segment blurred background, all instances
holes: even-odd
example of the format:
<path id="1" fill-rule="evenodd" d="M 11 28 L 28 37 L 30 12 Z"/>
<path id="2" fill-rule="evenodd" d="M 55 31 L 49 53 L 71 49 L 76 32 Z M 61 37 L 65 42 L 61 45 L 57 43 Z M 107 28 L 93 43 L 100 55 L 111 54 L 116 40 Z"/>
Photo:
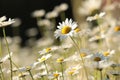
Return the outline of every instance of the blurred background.
<path id="1" fill-rule="evenodd" d="M 32 13 L 37 10 L 44 10 L 46 14 L 48 12 L 49 12 L 53 10 L 55 6 L 59 5 L 63 3 L 67 3 L 69 7 L 69 9 L 65 11 L 67 17 L 70 18 L 72 17 L 72 10 L 70 0 L 49 0 L 51 1 L 47 0 L 0 0 L 0 16 L 7 16 L 8 18 L 12 18 L 16 19 L 17 23 L 17 24 L 16 23 L 14 28 L 13 27 L 14 26 L 8 27 L 6 27 L 6 30 L 7 36 L 13 37 L 14 36 L 20 36 L 22 39 L 21 46 L 25 46 L 26 45 L 26 41 L 30 38 L 28 37 L 30 36 L 26 35 L 27 30 L 32 29 L 30 28 L 34 28 L 35 29 L 36 27 L 36 31 L 37 33 L 35 35 L 36 40 L 37 39 L 42 37 L 44 35 L 41 35 L 41 33 L 38 29 L 38 25 L 36 24 L 37 22 L 36 18 L 32 16 Z M 61 21 L 59 15 L 56 19 L 57 21 Z M 2 30 L 0 27 L 0 36 L 4 36 L 2 34 Z M 46 18 L 43 15 L 42 19 Z M 15 28 L 16 26 L 18 27 L 16 28 Z"/>

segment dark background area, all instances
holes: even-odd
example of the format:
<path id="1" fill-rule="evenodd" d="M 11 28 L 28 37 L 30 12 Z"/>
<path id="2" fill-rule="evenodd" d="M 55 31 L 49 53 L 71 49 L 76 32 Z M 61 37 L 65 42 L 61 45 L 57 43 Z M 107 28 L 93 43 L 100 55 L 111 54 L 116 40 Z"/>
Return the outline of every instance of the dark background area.
<path id="1" fill-rule="evenodd" d="M 20 36 L 22 39 L 22 44 L 20 45 L 24 46 L 26 41 L 29 38 L 25 35 L 25 31 L 30 28 L 33 27 L 34 27 L 38 28 L 36 22 L 35 18 L 33 18 L 31 17 L 31 13 L 35 10 L 41 9 L 45 9 L 46 12 L 52 11 L 54 7 L 61 4 L 62 3 L 68 3 L 69 7 L 69 8 L 66 12 L 66 17 L 71 18 L 72 16 L 72 10 L 70 2 L 70 0 L 0 0 L 0 17 L 5 15 L 6 16 L 9 18 L 20 18 L 22 21 L 22 23 L 20 27 L 19 26 L 20 30 Z M 13 36 L 11 27 L 6 27 L 6 30 L 7 36 L 11 36 L 11 37 Z M 0 28 L 0 36 L 4 36 L 2 34 L 2 28 Z M 41 34 L 38 34 L 36 37 L 37 39 L 41 37 Z M 55 20 L 60 21 L 59 17 Z"/>

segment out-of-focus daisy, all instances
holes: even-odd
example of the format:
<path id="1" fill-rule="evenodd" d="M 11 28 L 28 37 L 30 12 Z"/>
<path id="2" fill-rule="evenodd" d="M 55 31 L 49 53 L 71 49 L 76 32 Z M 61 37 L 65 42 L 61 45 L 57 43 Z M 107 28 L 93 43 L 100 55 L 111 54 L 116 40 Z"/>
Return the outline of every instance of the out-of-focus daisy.
<path id="1" fill-rule="evenodd" d="M 8 21 L 4 21 L 7 19 L 6 16 L 2 16 L 4 17 L 0 17 L 0 27 L 4 27 L 10 25 L 15 22 L 14 19 L 10 19 L 9 17 Z"/>
<path id="2" fill-rule="evenodd" d="M 45 10 L 41 9 L 42 10 L 36 10 L 32 13 L 32 17 L 38 18 L 39 17 L 43 17 L 45 14 Z"/>
<path id="3" fill-rule="evenodd" d="M 44 55 L 40 58 L 38 60 L 39 62 L 43 62 L 50 58 L 52 55 L 51 54 L 47 54 L 45 55 Z"/>
<path id="4" fill-rule="evenodd" d="M 9 55 L 9 54 L 4 57 L 0 59 L 0 64 L 4 63 L 4 62 L 10 58 L 11 55 L 12 57 L 12 54 L 14 53 L 10 52 L 10 57 Z"/>
<path id="5" fill-rule="evenodd" d="M 26 35 L 29 37 L 33 37 L 37 35 L 38 35 L 38 30 L 35 28 L 31 28 L 27 30 L 26 31 Z"/>
<path id="6" fill-rule="evenodd" d="M 64 61 L 64 58 L 60 57 L 61 58 L 58 58 L 56 62 L 61 63 L 65 62 Z"/>
<path id="7" fill-rule="evenodd" d="M 91 58 L 92 58 L 92 61 L 97 62 L 98 62 L 102 61 L 106 59 L 102 53 L 97 53 L 93 54 Z"/>
<path id="8" fill-rule="evenodd" d="M 80 54 L 79 52 L 80 56 L 80 57 L 85 58 L 89 58 L 93 55 L 91 53 L 90 55 L 90 50 L 86 49 L 80 49 Z"/>
<path id="9" fill-rule="evenodd" d="M 58 38 L 59 36 L 60 40 L 67 38 L 69 36 L 73 36 L 74 31 L 77 27 L 77 23 L 72 21 L 72 19 L 68 20 L 67 18 L 65 21 L 66 22 L 59 23 L 59 26 L 56 27 L 58 28 L 55 32 L 55 37 Z"/>
<path id="10" fill-rule="evenodd" d="M 91 16 L 87 18 L 87 21 L 91 21 L 96 20 L 102 18 L 105 14 L 105 12 L 101 12 L 101 13 L 94 15 L 96 16 Z"/>
<path id="11" fill-rule="evenodd" d="M 58 16 L 58 12 L 54 11 L 50 11 L 52 12 L 48 12 L 45 17 L 48 19 L 56 18 Z"/>
<path id="12" fill-rule="evenodd" d="M 42 26 L 45 27 L 43 26 L 47 27 L 51 26 L 51 24 L 50 20 L 46 19 L 42 19 L 44 20 L 40 20 L 37 22 L 38 26 Z"/>
<path id="13" fill-rule="evenodd" d="M 20 26 L 22 22 L 20 18 L 14 18 L 15 21 L 12 25 L 12 27 L 16 27 Z"/>
<path id="14" fill-rule="evenodd" d="M 103 52 L 103 54 L 105 57 L 112 56 L 115 52 L 115 50 L 112 50 L 108 49 L 108 50 Z"/>
<path id="15" fill-rule="evenodd" d="M 110 67 L 113 63 L 114 62 L 108 61 L 104 60 L 106 61 L 100 61 L 98 65 L 98 63 L 93 63 L 91 64 L 91 68 L 96 68 L 94 69 L 100 70 Z"/>
<path id="16" fill-rule="evenodd" d="M 12 80 L 20 80 L 18 76 L 13 76 Z"/>
<path id="17" fill-rule="evenodd" d="M 61 5 L 60 3 L 59 9 L 62 11 L 66 11 L 68 8 L 68 4 L 66 3 L 62 3 Z"/>
<path id="18" fill-rule="evenodd" d="M 106 37 L 103 33 L 102 35 L 97 35 L 90 38 L 89 41 L 94 41 L 104 39 Z"/>
<path id="19" fill-rule="evenodd" d="M 41 77 L 47 76 L 47 72 L 45 71 L 37 73 L 34 75 L 33 74 L 33 78 L 36 79 L 43 78 Z"/>
<path id="20" fill-rule="evenodd" d="M 68 68 L 65 72 L 68 74 L 73 76 L 74 75 L 79 73 L 79 69 L 81 69 L 83 67 L 79 65 L 75 65 L 77 66 L 72 66 Z"/>
<path id="21" fill-rule="evenodd" d="M 28 71 L 36 67 L 39 63 L 40 62 L 34 62 L 34 63 L 25 67 L 24 67 L 19 68 L 18 72 L 19 71 L 23 72 Z"/>
<path id="22" fill-rule="evenodd" d="M 82 6 L 80 6 L 79 10 L 78 10 L 80 14 L 85 15 L 89 15 L 95 11 L 95 10 L 99 10 L 101 6 L 102 1 L 100 0 L 85 0 L 82 4 Z M 90 5 L 92 6 L 89 6 Z"/>
<path id="23" fill-rule="evenodd" d="M 115 28 L 114 26 L 114 31 L 116 32 L 120 31 L 120 26 L 116 26 Z"/>
<path id="24" fill-rule="evenodd" d="M 44 54 L 49 53 L 52 51 L 52 48 L 46 48 L 40 51 L 39 52 L 40 55 Z"/>
<path id="25" fill-rule="evenodd" d="M 120 76 L 120 71 L 119 70 L 117 71 L 113 70 L 115 71 L 110 71 L 109 74 L 111 74 L 115 76 Z"/>
<path id="26" fill-rule="evenodd" d="M 17 76 L 19 76 L 19 78 L 23 78 L 29 75 L 29 73 L 27 72 L 23 72 L 25 73 L 21 73 Z"/>
<path id="27" fill-rule="evenodd" d="M 63 74 L 60 72 L 56 71 L 54 72 L 47 77 L 50 79 L 59 79 L 59 77 Z"/>

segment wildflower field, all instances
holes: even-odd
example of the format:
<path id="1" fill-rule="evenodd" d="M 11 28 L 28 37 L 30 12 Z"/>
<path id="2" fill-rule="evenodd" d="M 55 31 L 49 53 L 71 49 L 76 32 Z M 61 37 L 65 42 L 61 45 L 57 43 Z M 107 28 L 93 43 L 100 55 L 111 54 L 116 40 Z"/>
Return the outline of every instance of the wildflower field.
<path id="1" fill-rule="evenodd" d="M 21 23 L 22 22 L 18 19 L 14 19 L 8 18 L 5 16 L 0 17 L 0 28 L 2 32 L 3 37 L 0 37 L 0 80 L 120 80 L 120 24 L 120 0 L 81 0 L 77 2 L 77 0 L 71 0 L 72 7 L 74 16 L 74 18 L 70 18 L 66 17 L 66 11 L 70 8 L 68 4 L 67 3 L 63 3 L 59 5 L 55 6 L 51 12 L 45 12 L 45 10 L 44 9 L 36 10 L 32 13 L 29 13 L 33 16 L 32 17 L 36 19 L 36 23 L 40 32 L 42 35 L 41 39 L 35 40 L 34 38 L 38 33 L 36 29 L 32 28 L 28 30 L 27 31 L 25 35 L 27 35 L 31 38 L 26 42 L 27 46 L 23 47 L 20 46 L 21 40 L 22 39 L 18 36 L 10 37 L 6 35 L 6 28 L 8 27 L 12 27 L 13 29 L 13 33 L 17 35 L 18 28 Z M 60 18 L 59 22 L 55 19 L 59 17 Z M 76 6 L 76 2 L 80 4 Z"/>

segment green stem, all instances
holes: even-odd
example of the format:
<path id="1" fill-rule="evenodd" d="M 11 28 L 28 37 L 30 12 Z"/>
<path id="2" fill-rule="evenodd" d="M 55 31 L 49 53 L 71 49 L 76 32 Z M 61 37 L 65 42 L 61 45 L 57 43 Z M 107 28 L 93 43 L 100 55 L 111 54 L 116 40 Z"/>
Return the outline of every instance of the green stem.
<path id="1" fill-rule="evenodd" d="M 2 80 L 5 80 L 4 74 L 2 70 L 2 65 L 0 63 L 0 73 L 1 71 Z"/>
<path id="2" fill-rule="evenodd" d="M 0 58 L 2 55 L 2 38 L 0 38 Z"/>
<path id="3" fill-rule="evenodd" d="M 100 70 L 100 76 L 101 80 L 102 80 L 102 70 Z"/>
<path id="4" fill-rule="evenodd" d="M 63 21 L 65 20 L 65 12 L 62 12 L 60 13 L 61 21 Z"/>
<path id="5" fill-rule="evenodd" d="M 30 70 L 28 70 L 29 73 L 32 79 L 33 80 L 34 80 L 33 76 Z"/>
<path id="6" fill-rule="evenodd" d="M 10 62 L 10 66 L 11 74 L 11 80 L 12 80 L 13 75 L 12 72 L 12 59 L 11 58 L 9 46 L 7 40 L 5 30 L 4 26 L 3 28 L 3 32 L 4 38 L 6 42 L 6 46 L 8 50 L 9 55 L 10 59 L 9 57 Z"/>
<path id="7" fill-rule="evenodd" d="M 44 63 L 47 73 L 48 75 L 49 73 L 49 72 L 45 61 L 42 63 Z"/>
<path id="8" fill-rule="evenodd" d="M 61 64 L 61 68 L 62 76 L 63 80 L 64 80 L 64 76 L 63 73 L 64 75 L 63 63 L 59 63 Z"/>

